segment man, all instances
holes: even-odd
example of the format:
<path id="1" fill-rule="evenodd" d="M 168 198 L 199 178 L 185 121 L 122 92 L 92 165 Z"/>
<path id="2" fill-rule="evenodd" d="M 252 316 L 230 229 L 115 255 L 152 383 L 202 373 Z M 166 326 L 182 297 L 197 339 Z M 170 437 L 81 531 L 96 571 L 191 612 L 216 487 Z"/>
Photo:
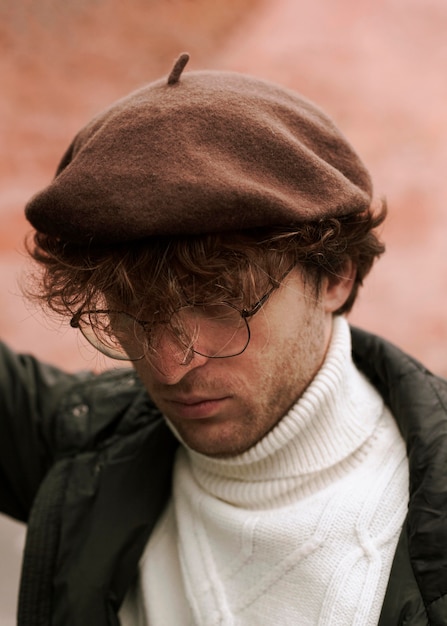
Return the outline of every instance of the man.
<path id="1" fill-rule="evenodd" d="M 182 54 L 169 75 L 112 105 L 80 131 L 63 157 L 54 181 L 30 201 L 25 212 L 36 231 L 28 249 L 43 271 L 34 295 L 63 316 L 100 352 L 135 366 L 98 376 L 70 376 L 4 350 L 2 365 L 3 394 L 2 491 L 5 511 L 29 522 L 18 623 L 63 625 L 294 624 L 447 624 L 446 425 L 447 384 L 385 341 L 349 327 L 345 318 L 374 259 L 384 251 L 375 231 L 385 217 L 384 203 L 373 203 L 370 175 L 352 148 L 324 113 L 295 93 L 251 77 L 222 72 L 183 72 L 189 56 Z"/>

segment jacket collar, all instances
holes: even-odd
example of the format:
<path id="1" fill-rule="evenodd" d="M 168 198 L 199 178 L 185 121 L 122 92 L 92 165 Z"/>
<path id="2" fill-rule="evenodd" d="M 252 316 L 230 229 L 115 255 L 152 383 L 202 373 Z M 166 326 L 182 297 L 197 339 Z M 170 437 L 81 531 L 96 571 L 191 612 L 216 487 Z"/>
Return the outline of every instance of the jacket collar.
<path id="1" fill-rule="evenodd" d="M 408 596 L 408 590 L 402 582 L 406 576 L 407 582 L 414 577 L 431 624 L 445 624 L 447 620 L 447 488 L 447 381 L 435 376 L 419 363 L 386 341 L 354 328 L 352 332 L 354 362 L 379 391 L 392 412 L 407 446 L 410 476 L 410 495 L 408 515 L 393 569 L 400 571 L 402 580 L 391 578 L 387 596 L 394 594 L 393 605 L 398 606 L 396 594 L 403 593 Z M 403 554 L 408 550 L 409 563 L 412 570 L 404 575 L 405 561 Z M 420 603 L 415 590 L 413 610 L 415 615 L 420 611 Z M 383 623 L 402 623 L 391 620 Z M 386 597 L 385 606 L 390 598 Z"/>

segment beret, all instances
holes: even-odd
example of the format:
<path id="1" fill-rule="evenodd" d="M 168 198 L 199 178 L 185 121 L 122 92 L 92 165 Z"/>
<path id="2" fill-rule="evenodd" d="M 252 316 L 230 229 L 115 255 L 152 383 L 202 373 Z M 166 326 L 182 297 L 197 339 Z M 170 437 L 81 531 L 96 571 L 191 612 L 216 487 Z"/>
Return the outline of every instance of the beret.
<path id="1" fill-rule="evenodd" d="M 29 201 L 25 210 L 27 218 L 36 230 L 79 245 L 121 243 L 149 237 L 197 234 L 270 226 L 292 226 L 300 222 L 364 211 L 371 205 L 372 187 L 369 173 L 349 143 L 327 115 L 312 103 L 295 92 L 266 81 L 235 72 L 213 71 L 194 71 L 182 73 L 189 57 L 184 53 L 177 61 L 169 76 L 151 83 L 123 98 L 95 117 L 77 134 L 62 158 L 53 181 Z"/>

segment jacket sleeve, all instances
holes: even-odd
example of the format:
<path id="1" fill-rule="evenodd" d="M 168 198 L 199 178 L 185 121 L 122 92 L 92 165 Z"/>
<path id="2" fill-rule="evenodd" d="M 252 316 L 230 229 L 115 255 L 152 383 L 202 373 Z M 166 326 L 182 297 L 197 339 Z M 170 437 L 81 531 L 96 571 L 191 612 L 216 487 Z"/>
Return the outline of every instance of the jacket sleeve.
<path id="1" fill-rule="evenodd" d="M 69 389 L 86 375 L 82 374 L 68 374 L 54 367 L 41 363 L 32 356 L 16 354 L 0 342 L 0 511 L 21 521 L 26 521 L 36 492 L 52 461 L 53 455 L 52 445 L 55 415 L 59 404 Z"/>

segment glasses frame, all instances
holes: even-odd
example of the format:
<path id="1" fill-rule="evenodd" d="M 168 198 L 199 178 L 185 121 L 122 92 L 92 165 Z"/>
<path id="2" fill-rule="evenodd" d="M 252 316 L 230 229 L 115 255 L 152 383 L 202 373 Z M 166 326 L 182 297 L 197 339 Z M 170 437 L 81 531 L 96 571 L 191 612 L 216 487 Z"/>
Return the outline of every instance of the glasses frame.
<path id="1" fill-rule="evenodd" d="M 281 282 L 274 285 L 249 309 L 244 308 L 240 309 L 231 303 L 226 301 L 217 302 L 216 305 L 226 305 L 236 310 L 244 321 L 247 331 L 247 340 L 245 345 L 242 350 L 234 354 L 228 355 L 218 355 L 210 356 L 201 352 L 191 346 L 189 347 L 184 347 L 192 353 L 214 359 L 232 358 L 241 354 L 247 349 L 251 339 L 251 332 L 248 320 L 256 314 L 263 307 L 270 297 L 273 292 L 280 286 Z M 124 311 L 107 309 L 89 310 L 85 310 L 79 309 L 73 316 L 70 321 L 70 326 L 75 329 L 78 329 L 90 345 L 109 358 L 122 361 L 136 362 L 144 359 L 146 355 L 136 358 L 122 357 L 124 358 L 115 357 L 101 350 L 98 346 L 102 342 L 93 343 L 89 337 L 84 332 L 79 320 L 83 315 L 108 314 L 112 313 L 117 314 L 124 314 L 131 318 L 134 322 L 145 328 L 150 322 L 141 320 L 130 314 Z M 200 304 L 187 306 L 201 306 Z M 291 271 L 289 270 L 286 275 Z"/>

